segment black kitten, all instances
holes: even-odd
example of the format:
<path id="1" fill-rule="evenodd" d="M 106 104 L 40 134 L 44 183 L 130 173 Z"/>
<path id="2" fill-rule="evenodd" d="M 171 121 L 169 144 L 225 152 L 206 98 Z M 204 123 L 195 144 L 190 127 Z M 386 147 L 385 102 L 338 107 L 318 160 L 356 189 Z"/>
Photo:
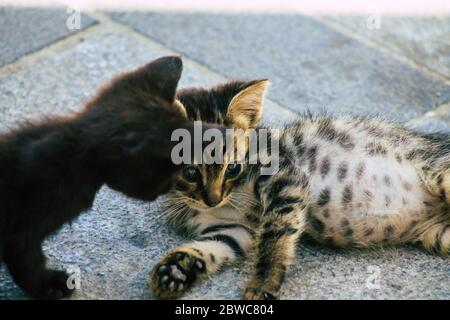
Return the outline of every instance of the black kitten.
<path id="1" fill-rule="evenodd" d="M 174 96 L 182 68 L 182 63 L 179 57 L 165 57 L 156 60 L 134 71 L 120 75 L 98 93 L 79 114 L 70 118 L 54 118 L 38 124 L 27 125 L 11 133 L 0 136 L 0 262 L 4 261 L 16 282 L 30 295 L 37 298 L 63 298 L 71 293 L 66 284 L 67 276 L 65 272 L 46 269 L 45 260 L 41 245 L 45 238 L 92 205 L 96 192 L 104 184 L 129 196 L 151 201 L 170 188 L 178 167 L 173 164 L 170 158 L 171 146 L 170 137 L 173 130 L 180 127 L 193 131 L 192 125 L 178 110 Z"/>

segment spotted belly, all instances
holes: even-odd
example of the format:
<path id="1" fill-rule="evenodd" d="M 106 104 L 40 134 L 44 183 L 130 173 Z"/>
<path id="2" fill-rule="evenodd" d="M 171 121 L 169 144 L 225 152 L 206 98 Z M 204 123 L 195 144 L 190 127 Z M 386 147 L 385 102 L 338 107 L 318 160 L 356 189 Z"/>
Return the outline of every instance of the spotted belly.
<path id="1" fill-rule="evenodd" d="M 399 243 L 407 241 L 414 237 L 422 224 L 426 222 L 433 207 L 435 200 L 424 187 L 414 167 L 406 163 L 401 164 L 388 157 L 360 157 L 352 157 L 350 162 L 347 155 L 340 155 L 333 159 L 333 165 L 325 159 L 318 163 L 317 172 L 310 177 L 310 199 L 308 209 L 308 223 L 307 232 L 319 241 L 339 246 L 351 245 L 362 246 L 384 243 Z"/>

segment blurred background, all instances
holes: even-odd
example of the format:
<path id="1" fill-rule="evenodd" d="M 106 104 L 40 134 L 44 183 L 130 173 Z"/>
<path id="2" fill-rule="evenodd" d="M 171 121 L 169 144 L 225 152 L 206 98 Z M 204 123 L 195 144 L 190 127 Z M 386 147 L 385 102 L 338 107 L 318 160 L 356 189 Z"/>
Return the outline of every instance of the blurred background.
<path id="1" fill-rule="evenodd" d="M 99 85 L 118 72 L 131 69 L 163 55 L 182 55 L 185 67 L 180 86 L 209 86 L 231 79 L 269 78 L 272 82 L 264 112 L 264 121 L 277 125 L 290 120 L 306 110 L 336 114 L 378 115 L 422 131 L 450 131 L 450 0 L 348 1 L 231 0 L 223 1 L 162 0 L 94 1 L 0 0 L 0 130 L 14 127 L 18 122 L 55 114 L 66 114 L 79 110 Z M 92 298 L 135 299 L 152 298 L 147 286 L 147 273 L 164 253 L 184 240 L 165 227 L 158 201 L 149 204 L 129 199 L 103 187 L 89 215 L 84 215 L 45 244 L 50 263 L 60 268 L 78 267 L 82 286 L 74 298 L 85 299 Z M 450 259 L 431 256 L 414 247 L 357 252 L 339 251 L 304 243 L 282 293 L 283 299 L 414 299 L 423 298 L 450 299 Z M 222 299 L 239 298 L 250 269 L 246 267 L 231 269 L 195 288 L 187 297 L 199 299 L 214 298 Z M 12 282 L 7 272 L 0 266 L 0 299 L 24 298 L 23 294 Z"/>

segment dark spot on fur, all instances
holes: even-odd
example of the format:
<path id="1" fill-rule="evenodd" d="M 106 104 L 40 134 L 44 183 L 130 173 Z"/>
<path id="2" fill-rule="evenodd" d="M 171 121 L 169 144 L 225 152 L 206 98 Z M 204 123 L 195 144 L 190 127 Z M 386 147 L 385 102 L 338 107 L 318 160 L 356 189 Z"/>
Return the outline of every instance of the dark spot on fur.
<path id="1" fill-rule="evenodd" d="M 290 168 L 292 164 L 292 158 L 290 158 L 284 155 L 280 155 L 279 160 L 280 158 L 280 160 L 279 164 L 280 168 Z M 268 168 L 267 170 L 269 170 Z"/>
<path id="2" fill-rule="evenodd" d="M 336 138 L 338 134 L 330 118 L 321 118 L 318 123 L 317 136 L 330 141 L 334 141 Z"/>
<path id="3" fill-rule="evenodd" d="M 364 125 L 366 129 L 368 134 L 374 137 L 379 138 L 384 136 L 385 135 L 384 131 L 380 128 L 372 124 L 364 124 Z"/>
<path id="4" fill-rule="evenodd" d="M 278 196 L 271 200 L 270 205 L 266 208 L 265 212 L 269 212 L 273 211 L 278 208 L 280 208 L 284 206 L 289 206 L 295 204 L 299 204 L 303 203 L 303 200 L 297 197 L 283 196 Z"/>
<path id="5" fill-rule="evenodd" d="M 339 181 L 343 181 L 346 178 L 348 170 L 348 164 L 345 162 L 343 162 L 339 165 L 338 170 L 337 177 Z"/>
<path id="6" fill-rule="evenodd" d="M 320 169 L 320 171 L 322 178 L 325 178 L 328 173 L 329 173 L 331 164 L 330 160 L 327 156 L 322 162 Z"/>
<path id="7" fill-rule="evenodd" d="M 350 224 L 348 220 L 347 219 L 343 219 L 341 223 L 342 229 L 343 229 L 343 233 L 342 233 L 344 237 L 348 238 L 352 236 L 353 235 L 353 231 L 350 227 Z"/>
<path id="8" fill-rule="evenodd" d="M 211 252 L 210 256 L 210 260 L 214 263 L 216 261 L 215 257 Z"/>
<path id="9" fill-rule="evenodd" d="M 392 201 L 390 197 L 391 196 L 385 195 L 385 206 L 388 207 L 389 207 Z"/>
<path id="10" fill-rule="evenodd" d="M 380 144 L 376 143 L 368 143 L 366 146 L 366 150 L 368 154 L 373 156 L 380 155 L 385 155 L 387 154 L 387 150 Z"/>
<path id="11" fill-rule="evenodd" d="M 347 150 L 350 150 L 354 148 L 355 146 L 355 145 L 351 140 L 350 136 L 346 134 L 342 134 L 342 135 L 339 142 L 341 146 L 342 147 Z"/>
<path id="12" fill-rule="evenodd" d="M 306 155 L 309 160 L 309 169 L 311 173 L 315 172 L 317 166 L 316 162 L 317 150 L 317 146 L 316 146 L 309 148 L 306 154 Z"/>
<path id="13" fill-rule="evenodd" d="M 383 180 L 386 186 L 391 186 L 391 180 L 389 176 L 385 175 Z"/>
<path id="14" fill-rule="evenodd" d="M 298 133 L 294 135 L 293 141 L 294 145 L 298 147 L 298 146 L 302 145 L 303 141 L 303 135 L 300 133 Z"/>
<path id="15" fill-rule="evenodd" d="M 402 157 L 398 152 L 397 154 L 396 152 L 395 157 L 398 163 L 402 163 Z"/>
<path id="16" fill-rule="evenodd" d="M 323 216 L 326 218 L 328 218 L 330 215 L 329 209 L 327 208 L 326 207 L 323 211 Z"/>
<path id="17" fill-rule="evenodd" d="M 290 148 L 283 144 L 279 144 L 279 158 L 281 159 L 280 164 L 283 167 L 289 166 L 294 162 L 297 157 L 297 156 L 294 151 Z"/>
<path id="18" fill-rule="evenodd" d="M 373 234 L 374 230 L 373 228 L 369 228 L 364 232 L 364 236 L 368 237 L 369 236 Z"/>
<path id="19" fill-rule="evenodd" d="M 410 161 L 415 159 L 416 158 L 418 154 L 414 151 L 409 151 L 411 152 L 408 152 L 405 156 L 406 159 Z"/>
<path id="20" fill-rule="evenodd" d="M 346 205 L 352 201 L 353 195 L 352 187 L 351 185 L 347 185 L 344 189 L 342 196 L 342 204 Z"/>
<path id="21" fill-rule="evenodd" d="M 405 183 L 404 181 L 403 186 L 406 191 L 411 191 L 412 189 L 412 185 L 410 183 L 406 182 Z"/>
<path id="22" fill-rule="evenodd" d="M 288 207 L 284 207 L 277 211 L 280 214 L 286 214 L 290 213 L 295 209 L 291 206 L 286 206 Z"/>
<path id="23" fill-rule="evenodd" d="M 312 211 L 310 211 L 308 217 L 308 218 L 313 229 L 320 234 L 322 234 L 325 228 L 325 227 L 324 223 L 312 214 Z"/>
<path id="24" fill-rule="evenodd" d="M 358 180 L 360 180 L 364 174 L 365 169 L 365 165 L 364 162 L 361 162 L 357 167 L 356 172 L 356 176 Z"/>
<path id="25" fill-rule="evenodd" d="M 285 178 L 281 178 L 271 183 L 271 190 L 269 196 L 271 198 L 275 197 L 280 193 L 282 192 L 285 187 L 290 186 L 295 184 L 292 181 L 292 180 Z"/>
<path id="26" fill-rule="evenodd" d="M 395 229 L 393 225 L 388 225 L 384 230 L 384 236 L 387 238 L 391 236 L 394 232 Z"/>
<path id="27" fill-rule="evenodd" d="M 198 254 L 199 254 L 200 257 L 203 257 L 203 252 L 196 248 L 193 248 L 194 251 Z"/>
<path id="28" fill-rule="evenodd" d="M 323 206 L 327 204 L 329 202 L 330 198 L 330 189 L 327 188 L 327 189 L 322 190 L 320 194 L 319 193 L 318 206 Z"/>
<path id="29" fill-rule="evenodd" d="M 346 229 L 344 229 L 343 235 L 348 238 L 352 237 L 353 233 L 353 231 L 350 227 Z"/>
<path id="30" fill-rule="evenodd" d="M 445 189 L 441 189 L 440 192 L 440 196 L 442 200 L 446 201 L 446 194 Z"/>
<path id="31" fill-rule="evenodd" d="M 373 198 L 373 193 L 371 191 L 367 190 L 365 190 L 364 193 L 366 201 L 371 201 Z"/>
<path id="32" fill-rule="evenodd" d="M 334 126 L 330 118 L 323 118 L 319 120 L 317 134 L 318 136 L 329 141 L 338 143 L 341 147 L 348 150 L 353 149 L 355 145 L 351 140 L 351 137 L 347 134 L 343 132 L 338 131 Z"/>

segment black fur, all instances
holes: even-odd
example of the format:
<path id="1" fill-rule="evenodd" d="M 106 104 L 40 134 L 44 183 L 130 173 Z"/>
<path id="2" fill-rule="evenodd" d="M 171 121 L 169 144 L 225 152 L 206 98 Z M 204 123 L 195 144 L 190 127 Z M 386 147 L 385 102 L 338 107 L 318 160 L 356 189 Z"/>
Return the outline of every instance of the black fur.
<path id="1" fill-rule="evenodd" d="M 227 84 L 218 85 L 212 88 L 188 88 L 182 89 L 177 92 L 177 97 L 186 109 L 187 114 L 189 119 L 200 120 L 210 123 L 214 123 L 231 127 L 230 119 L 226 118 L 227 111 L 230 103 L 237 94 L 246 88 L 262 80 L 246 81 L 242 81 L 236 80 L 225 83 Z M 201 115 L 201 119 L 197 119 L 196 114 Z"/>
<path id="2" fill-rule="evenodd" d="M 179 57 L 165 57 L 156 60 L 134 71 L 120 75 L 98 93 L 79 114 L 69 118 L 52 118 L 38 124 L 30 124 L 0 137 L 0 260 L 5 263 L 16 282 L 30 295 L 37 298 L 62 298 L 71 293 L 66 284 L 67 275 L 63 272 L 46 269 L 44 255 L 40 246 L 45 238 L 56 231 L 65 223 L 75 218 L 83 211 L 91 207 L 97 191 L 104 184 L 129 196 L 151 201 L 171 187 L 172 179 L 178 168 L 170 159 L 171 148 L 170 135 L 175 128 L 182 127 L 193 131 L 192 125 L 173 106 L 176 87 L 182 71 L 182 63 Z"/>

